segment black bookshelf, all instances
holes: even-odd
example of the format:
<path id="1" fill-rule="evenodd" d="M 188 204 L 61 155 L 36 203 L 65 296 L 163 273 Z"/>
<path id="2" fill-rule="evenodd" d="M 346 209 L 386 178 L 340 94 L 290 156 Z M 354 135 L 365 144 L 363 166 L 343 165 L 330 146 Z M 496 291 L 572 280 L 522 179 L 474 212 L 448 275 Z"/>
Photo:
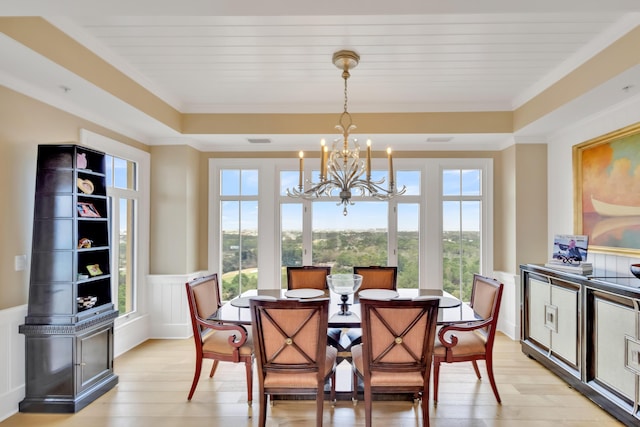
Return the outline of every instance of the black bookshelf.
<path id="1" fill-rule="evenodd" d="M 106 190 L 105 157 L 103 153 L 78 145 L 39 145 L 38 150 L 29 296 L 27 317 L 18 330 L 25 335 L 26 357 L 26 395 L 19 407 L 21 412 L 67 413 L 76 412 L 116 385 L 118 380 L 113 371 L 113 348 L 114 320 L 118 315 L 112 300 L 109 206 Z"/>

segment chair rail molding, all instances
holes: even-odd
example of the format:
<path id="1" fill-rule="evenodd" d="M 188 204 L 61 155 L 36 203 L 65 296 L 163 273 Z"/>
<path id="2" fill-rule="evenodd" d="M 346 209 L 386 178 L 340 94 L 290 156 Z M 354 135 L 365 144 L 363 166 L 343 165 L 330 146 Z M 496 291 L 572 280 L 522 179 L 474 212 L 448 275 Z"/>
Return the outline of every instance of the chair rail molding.
<path id="1" fill-rule="evenodd" d="M 148 275 L 147 280 L 149 296 L 150 330 L 150 339 L 164 339 L 187 338 L 191 336 L 192 332 L 188 305 L 184 290 L 185 283 L 204 276 L 206 272 L 201 271 L 187 274 L 175 275 Z"/>

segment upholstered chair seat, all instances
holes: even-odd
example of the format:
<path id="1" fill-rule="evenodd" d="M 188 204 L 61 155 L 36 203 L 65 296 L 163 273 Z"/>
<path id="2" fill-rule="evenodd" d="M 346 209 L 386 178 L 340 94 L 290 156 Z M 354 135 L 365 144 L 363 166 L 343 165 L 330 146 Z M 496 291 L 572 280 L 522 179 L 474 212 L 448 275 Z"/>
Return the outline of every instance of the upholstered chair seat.
<path id="1" fill-rule="evenodd" d="M 438 402 L 439 376 L 441 363 L 471 362 L 478 379 L 482 378 L 478 367 L 477 360 L 484 360 L 491 387 L 496 399 L 500 404 L 501 400 L 494 377 L 492 353 L 503 289 L 503 284 L 495 280 L 475 274 L 473 282 L 470 305 L 481 320 L 467 325 L 451 325 L 443 327 L 438 333 L 438 339 L 435 344 L 434 349 L 434 401 Z"/>

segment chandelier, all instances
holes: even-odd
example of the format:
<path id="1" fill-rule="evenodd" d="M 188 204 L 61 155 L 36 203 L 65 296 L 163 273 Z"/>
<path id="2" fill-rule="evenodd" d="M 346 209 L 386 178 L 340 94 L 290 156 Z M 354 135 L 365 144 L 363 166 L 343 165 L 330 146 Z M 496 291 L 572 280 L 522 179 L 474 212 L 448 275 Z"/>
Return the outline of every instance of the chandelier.
<path id="1" fill-rule="evenodd" d="M 343 206 L 343 216 L 348 214 L 348 206 L 353 204 L 352 195 L 365 196 L 380 200 L 389 200 L 395 196 L 404 194 L 407 190 L 404 185 L 398 190 L 395 185 L 391 148 L 387 148 L 388 168 L 389 179 L 387 188 L 383 187 L 385 181 L 384 177 L 379 180 L 371 180 L 371 141 L 367 139 L 366 159 L 360 159 L 360 147 L 356 138 L 350 139 L 350 132 L 356 128 L 347 107 L 348 102 L 347 81 L 350 76 L 349 70 L 357 66 L 360 58 L 358 54 L 352 51 L 342 50 L 333 54 L 333 63 L 341 70 L 344 81 L 344 109 L 335 128 L 342 133 L 342 138 L 335 138 L 330 154 L 325 140 L 321 140 L 320 157 L 320 171 L 319 182 L 313 182 L 309 180 L 303 181 L 304 167 L 304 152 L 300 151 L 299 185 L 287 190 L 287 195 L 294 198 L 313 199 L 338 195 L 341 201 L 336 204 Z"/>

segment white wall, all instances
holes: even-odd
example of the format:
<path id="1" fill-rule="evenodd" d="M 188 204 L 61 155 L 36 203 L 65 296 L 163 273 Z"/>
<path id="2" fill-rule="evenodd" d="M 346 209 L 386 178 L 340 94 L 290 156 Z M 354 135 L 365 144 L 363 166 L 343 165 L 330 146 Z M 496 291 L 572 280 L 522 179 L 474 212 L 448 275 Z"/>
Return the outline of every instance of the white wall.
<path id="1" fill-rule="evenodd" d="M 623 104 L 568 126 L 550 137 L 548 143 L 548 241 L 552 243 L 554 234 L 570 234 L 574 232 L 573 187 L 572 146 L 624 127 L 640 122 L 640 96 L 636 96 Z M 637 262 L 637 259 L 607 254 L 590 254 L 588 260 L 593 263 L 595 268 L 628 275 L 628 267 L 630 263 Z M 551 256 L 551 247 L 549 247 L 549 256 Z"/>
<path id="2" fill-rule="evenodd" d="M 573 205 L 573 185 L 572 146 L 635 123 L 640 122 L 640 96 L 635 96 L 622 105 L 570 125 L 548 138 L 548 235 L 551 243 L 555 234 L 570 234 L 574 232 L 573 225 L 574 218 Z M 551 246 L 548 253 L 551 255 Z"/>

